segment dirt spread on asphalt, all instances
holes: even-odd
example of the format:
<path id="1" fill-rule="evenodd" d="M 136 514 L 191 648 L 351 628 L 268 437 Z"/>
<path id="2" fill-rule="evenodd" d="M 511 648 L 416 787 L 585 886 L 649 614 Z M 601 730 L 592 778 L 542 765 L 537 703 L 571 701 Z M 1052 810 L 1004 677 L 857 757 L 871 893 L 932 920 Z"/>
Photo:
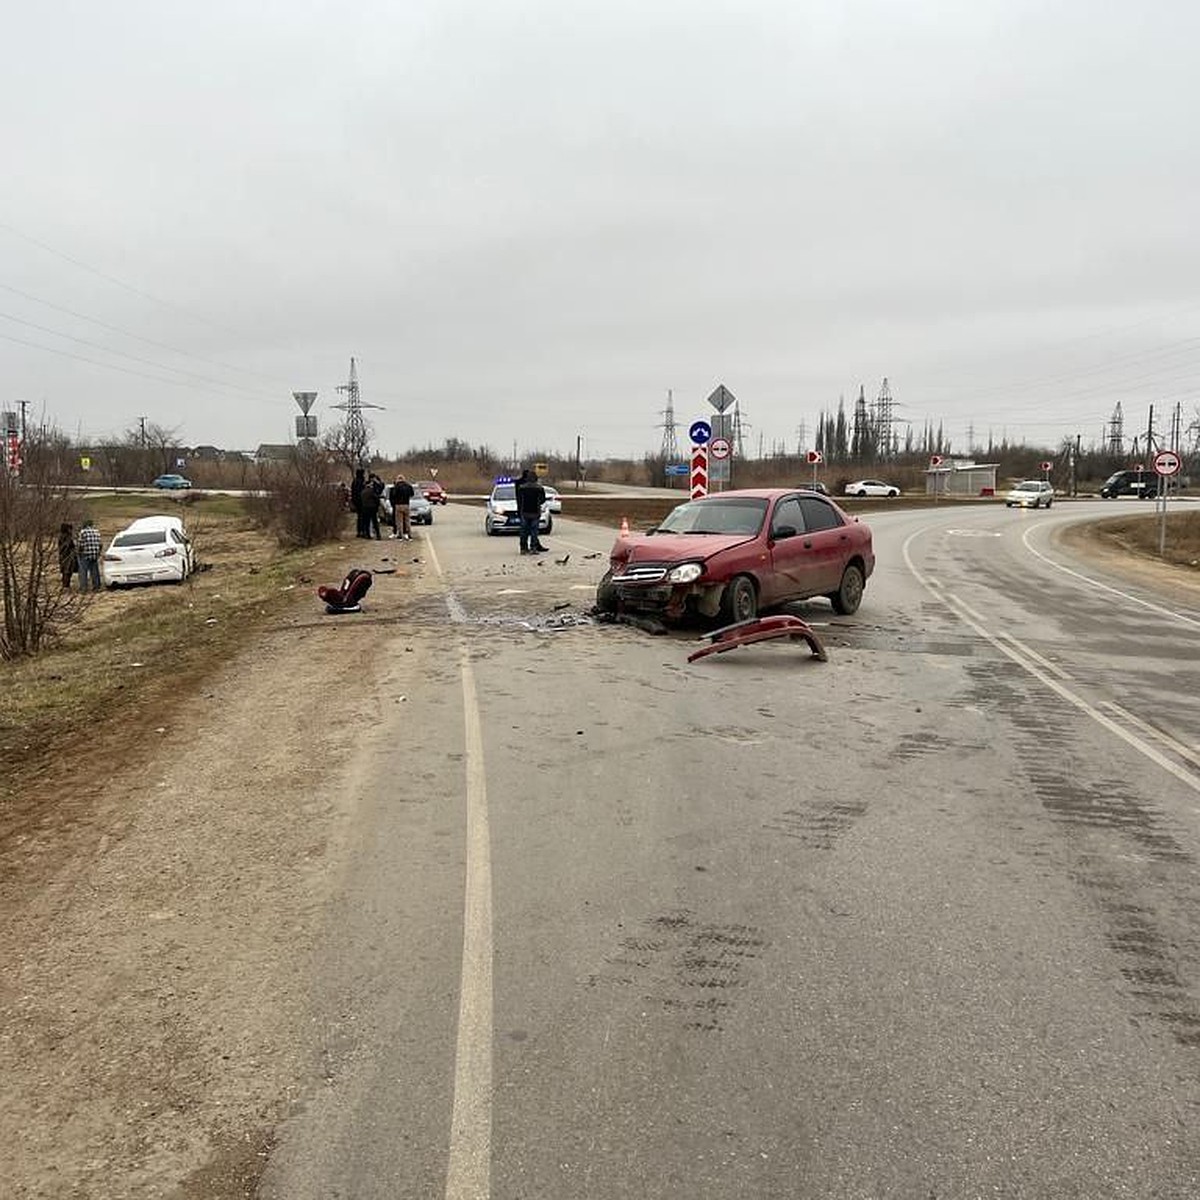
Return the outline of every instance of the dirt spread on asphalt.
<path id="1" fill-rule="evenodd" d="M 438 602 L 439 580 L 418 553 L 375 580 L 366 615 L 328 618 L 310 594 L 299 594 L 251 645 L 140 735 L 135 749 L 109 728 L 56 783 L 64 803 L 44 803 L 45 816 L 0 843 L 0 958 L 6 966 L 0 981 L 0 1173 L 6 1197 L 155 1197 L 216 1200 L 254 1195 L 275 1127 L 293 1102 L 295 1082 L 310 1072 L 293 1032 L 307 1019 L 304 961 L 318 939 L 321 914 L 335 890 L 353 805 L 341 785 L 381 703 L 401 701 L 394 689 L 415 688 L 438 636 L 437 626 L 405 621 L 405 612 Z M 1195 596 L 1200 583 L 1173 567 L 1129 558 L 1078 526 L 1064 535 L 1067 546 L 1135 577 Z"/>

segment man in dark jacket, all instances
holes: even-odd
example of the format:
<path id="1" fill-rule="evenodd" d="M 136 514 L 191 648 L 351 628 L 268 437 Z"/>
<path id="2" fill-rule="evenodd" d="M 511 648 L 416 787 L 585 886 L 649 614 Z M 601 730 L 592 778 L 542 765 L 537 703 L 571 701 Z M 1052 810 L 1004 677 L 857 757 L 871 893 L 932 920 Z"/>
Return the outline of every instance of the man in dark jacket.
<path id="1" fill-rule="evenodd" d="M 536 554 L 549 551 L 540 543 L 539 526 L 542 511 L 546 500 L 544 488 L 537 482 L 537 475 L 527 468 L 516 482 L 515 488 L 520 528 L 520 554 Z"/>
<path id="2" fill-rule="evenodd" d="M 361 536 L 378 540 L 381 539 L 379 515 L 384 488 L 382 481 L 373 471 L 368 477 L 364 487 L 360 503 L 365 531 Z"/>
<path id="3" fill-rule="evenodd" d="M 351 505 L 356 516 L 356 536 L 360 538 L 366 538 L 370 536 L 368 520 L 364 514 L 362 500 L 366 484 L 365 471 L 361 466 L 356 471 L 350 487 L 350 493 Z"/>

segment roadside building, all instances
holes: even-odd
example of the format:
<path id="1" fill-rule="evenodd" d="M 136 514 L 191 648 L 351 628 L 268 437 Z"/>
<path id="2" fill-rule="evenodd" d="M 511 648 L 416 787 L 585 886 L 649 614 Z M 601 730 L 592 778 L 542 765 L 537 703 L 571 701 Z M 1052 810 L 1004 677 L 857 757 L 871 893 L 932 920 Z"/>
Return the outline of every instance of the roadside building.
<path id="1" fill-rule="evenodd" d="M 926 494 L 959 497 L 991 496 L 995 494 L 998 463 L 980 464 L 970 459 L 948 458 L 942 462 L 926 469 Z"/>

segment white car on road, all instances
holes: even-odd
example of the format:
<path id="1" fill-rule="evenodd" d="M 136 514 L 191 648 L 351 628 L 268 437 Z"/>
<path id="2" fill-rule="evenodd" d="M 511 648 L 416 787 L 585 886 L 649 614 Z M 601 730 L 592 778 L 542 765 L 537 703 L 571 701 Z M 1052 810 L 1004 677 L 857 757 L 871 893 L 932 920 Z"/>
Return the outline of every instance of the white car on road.
<path id="1" fill-rule="evenodd" d="M 845 484 L 844 495 L 862 498 L 869 497 L 878 497 L 891 498 L 900 496 L 900 489 L 896 486 L 877 480 L 863 480 Z"/>
<path id="2" fill-rule="evenodd" d="M 1054 490 L 1048 482 L 1041 480 L 1028 480 L 1018 483 L 1006 496 L 1006 507 L 1050 508 L 1054 498 Z"/>

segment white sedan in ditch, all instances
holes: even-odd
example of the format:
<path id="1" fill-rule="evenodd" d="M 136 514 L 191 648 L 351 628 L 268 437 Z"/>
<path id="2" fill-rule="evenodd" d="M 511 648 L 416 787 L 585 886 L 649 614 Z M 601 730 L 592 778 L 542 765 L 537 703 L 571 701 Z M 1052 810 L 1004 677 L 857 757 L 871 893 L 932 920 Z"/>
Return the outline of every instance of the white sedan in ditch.
<path id="1" fill-rule="evenodd" d="M 195 569 L 193 547 L 180 518 L 173 516 L 151 516 L 135 520 L 113 538 L 103 556 L 103 576 L 108 587 L 157 582 L 183 582 Z"/>

